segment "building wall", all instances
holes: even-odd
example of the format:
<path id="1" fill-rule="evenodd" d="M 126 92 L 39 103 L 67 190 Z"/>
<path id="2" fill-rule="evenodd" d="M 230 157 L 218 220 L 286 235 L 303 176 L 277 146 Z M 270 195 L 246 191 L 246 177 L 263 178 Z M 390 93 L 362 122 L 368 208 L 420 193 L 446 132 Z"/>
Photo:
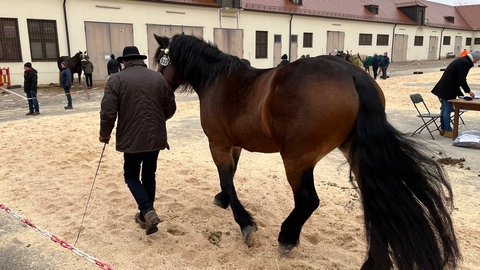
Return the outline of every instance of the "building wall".
<path id="1" fill-rule="evenodd" d="M 124 23 L 133 25 L 133 41 L 142 54 L 149 55 L 147 25 L 166 25 L 203 27 L 204 39 L 214 42 L 214 28 L 242 29 L 244 34 L 243 41 L 243 57 L 249 60 L 253 66 L 260 68 L 269 68 L 275 66 L 274 59 L 279 59 L 274 54 L 274 35 L 281 35 L 281 54 L 289 52 L 289 38 L 291 25 L 291 34 L 298 36 L 298 50 L 296 54 L 313 56 L 330 53 L 326 51 L 328 31 L 345 31 L 345 50 L 364 55 L 387 52 L 391 57 L 394 34 L 408 34 L 408 42 L 406 60 L 424 60 L 428 58 L 430 36 L 438 36 L 438 57 L 445 57 L 446 53 L 455 51 L 455 36 L 462 36 L 462 47 L 471 50 L 480 48 L 480 44 L 474 45 L 473 39 L 480 36 L 480 31 L 466 31 L 424 26 L 398 25 L 388 23 L 368 22 L 296 15 L 280 14 L 243 10 L 221 10 L 217 8 L 169 4 L 158 2 L 151 2 L 118 0 L 114 1 L 100 0 L 67 0 L 66 4 L 70 46 L 70 54 L 86 50 L 85 22 Z M 0 63 L 0 66 L 10 66 L 12 84 L 23 84 L 23 63 L 31 60 L 26 19 L 42 19 L 55 20 L 57 24 L 59 51 L 60 55 L 68 55 L 67 37 L 63 11 L 63 0 L 24 0 L 15 2 L 15 8 L 0 10 L 0 17 L 18 18 L 20 40 L 23 62 Z M 33 66 L 39 71 L 39 84 L 58 83 L 58 70 L 56 62 L 33 62 Z M 256 31 L 268 31 L 268 57 L 264 59 L 255 59 Z M 372 46 L 358 46 L 360 33 L 372 34 Z M 376 37 L 379 33 L 390 36 L 388 46 L 376 46 Z M 313 48 L 303 47 L 303 36 L 304 32 L 313 33 Z M 414 46 L 414 35 L 424 35 L 423 46 Z M 451 45 L 443 45 L 443 36 L 451 36 Z M 472 46 L 465 46 L 466 37 L 472 37 Z M 106 61 L 93 64 L 98 68 L 105 68 Z M 106 80 L 106 78 L 94 78 L 94 80 Z M 113 52 L 118 56 L 122 52 Z"/>

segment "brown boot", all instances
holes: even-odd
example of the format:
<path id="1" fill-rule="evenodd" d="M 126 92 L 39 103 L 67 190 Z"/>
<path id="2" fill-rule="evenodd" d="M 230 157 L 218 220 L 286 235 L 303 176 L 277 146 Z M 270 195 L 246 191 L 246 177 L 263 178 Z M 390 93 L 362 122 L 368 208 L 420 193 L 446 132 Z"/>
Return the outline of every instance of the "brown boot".
<path id="1" fill-rule="evenodd" d="M 443 135 L 444 137 L 449 138 L 453 138 L 453 132 L 451 131 L 445 131 Z"/>
<path id="2" fill-rule="evenodd" d="M 141 219 L 140 214 L 141 213 L 137 213 L 135 216 L 135 222 L 139 224 L 140 228 L 145 229 L 146 229 L 146 221 Z"/>
<path id="3" fill-rule="evenodd" d="M 156 210 L 150 210 L 145 214 L 146 226 L 145 231 L 146 229 L 146 235 L 152 234 L 158 231 L 157 224 L 159 224 L 161 221 L 155 211 Z"/>
<path id="4" fill-rule="evenodd" d="M 439 131 L 440 135 L 444 136 L 443 135 L 445 134 L 445 130 L 440 128 Z"/>

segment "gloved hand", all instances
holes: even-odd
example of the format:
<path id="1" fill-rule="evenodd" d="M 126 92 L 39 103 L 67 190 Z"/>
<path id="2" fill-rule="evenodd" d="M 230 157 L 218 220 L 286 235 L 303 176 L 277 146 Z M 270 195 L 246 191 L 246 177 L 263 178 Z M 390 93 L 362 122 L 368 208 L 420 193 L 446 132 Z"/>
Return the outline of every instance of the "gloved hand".
<path id="1" fill-rule="evenodd" d="M 99 140 L 100 142 L 108 144 L 110 139 L 110 136 L 106 137 L 99 136 Z"/>

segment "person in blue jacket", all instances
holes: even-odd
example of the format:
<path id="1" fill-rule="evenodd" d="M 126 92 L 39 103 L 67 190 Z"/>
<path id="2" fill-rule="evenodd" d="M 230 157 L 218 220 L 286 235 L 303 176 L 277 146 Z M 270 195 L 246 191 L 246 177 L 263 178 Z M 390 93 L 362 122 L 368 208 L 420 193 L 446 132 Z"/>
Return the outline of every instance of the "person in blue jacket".
<path id="1" fill-rule="evenodd" d="M 64 107 L 66 110 L 73 109 L 72 103 L 72 99 L 70 91 L 72 84 L 72 75 L 71 71 L 68 66 L 68 62 L 65 61 L 61 63 L 61 68 L 62 70 L 60 76 L 60 85 L 64 90 L 65 94 L 67 98 L 67 106 Z"/>

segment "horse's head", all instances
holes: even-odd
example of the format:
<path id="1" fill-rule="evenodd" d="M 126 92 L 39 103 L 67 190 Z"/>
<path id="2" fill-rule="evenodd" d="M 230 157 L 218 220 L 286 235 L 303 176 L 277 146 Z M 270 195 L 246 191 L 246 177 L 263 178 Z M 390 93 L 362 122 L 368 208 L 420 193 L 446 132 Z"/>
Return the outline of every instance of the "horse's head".
<path id="1" fill-rule="evenodd" d="M 183 83 L 176 75 L 174 66 L 170 60 L 169 47 L 170 43 L 170 39 L 167 37 L 154 34 L 154 36 L 159 46 L 156 51 L 154 57 L 154 64 L 157 65 L 157 71 L 161 73 L 165 78 L 171 89 L 176 90 L 179 86 L 183 84 Z"/>

